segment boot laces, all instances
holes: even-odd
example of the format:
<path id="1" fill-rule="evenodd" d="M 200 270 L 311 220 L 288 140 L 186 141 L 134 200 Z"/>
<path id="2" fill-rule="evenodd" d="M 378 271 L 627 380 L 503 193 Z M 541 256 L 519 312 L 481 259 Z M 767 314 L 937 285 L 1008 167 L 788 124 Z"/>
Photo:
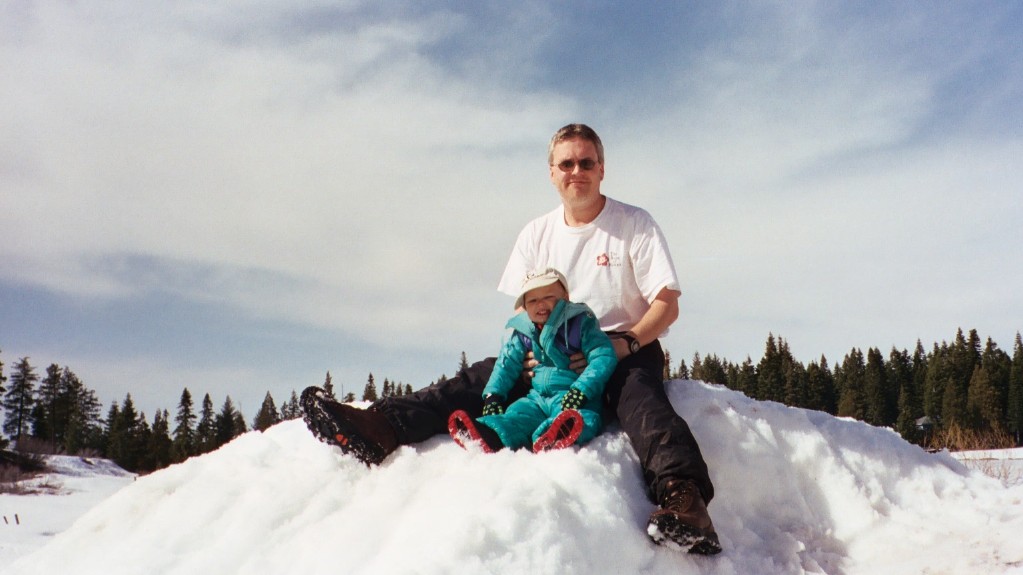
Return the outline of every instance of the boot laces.
<path id="1" fill-rule="evenodd" d="M 669 484 L 668 489 L 668 493 L 663 502 L 662 507 L 666 509 L 670 509 L 676 512 L 686 512 L 691 506 L 696 493 L 695 485 L 688 481 L 686 482 Z"/>

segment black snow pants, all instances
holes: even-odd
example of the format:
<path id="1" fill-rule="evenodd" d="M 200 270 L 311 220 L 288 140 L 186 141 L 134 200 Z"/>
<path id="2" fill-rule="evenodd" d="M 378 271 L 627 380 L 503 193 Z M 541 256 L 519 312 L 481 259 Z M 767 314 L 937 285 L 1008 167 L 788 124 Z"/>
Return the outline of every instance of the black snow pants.
<path id="1" fill-rule="evenodd" d="M 664 354 L 659 342 L 653 341 L 634 354 L 621 359 L 606 387 L 605 398 L 606 407 L 617 418 L 638 456 L 651 499 L 656 503 L 663 499 L 666 484 L 673 479 L 695 479 L 705 501 L 709 503 L 714 493 L 707 467 L 695 438 L 688 425 L 675 411 L 668 400 L 663 381 Z M 421 442 L 437 434 L 447 433 L 447 419 L 455 410 L 464 410 L 475 418 L 482 414 L 482 393 L 496 362 L 496 358 L 487 358 L 462 370 L 454 377 L 434 384 L 406 396 L 389 396 L 374 403 L 372 407 L 384 414 L 395 429 L 399 443 L 406 444 Z M 508 403 L 526 394 L 531 388 L 526 378 L 522 378 L 510 394 Z"/>

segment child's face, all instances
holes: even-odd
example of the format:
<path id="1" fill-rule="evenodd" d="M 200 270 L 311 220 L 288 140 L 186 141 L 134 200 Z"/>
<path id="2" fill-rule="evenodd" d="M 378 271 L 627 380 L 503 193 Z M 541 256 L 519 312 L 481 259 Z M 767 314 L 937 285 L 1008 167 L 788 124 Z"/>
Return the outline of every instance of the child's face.
<path id="1" fill-rule="evenodd" d="M 567 295 L 561 283 L 556 282 L 547 286 L 540 287 L 526 292 L 523 303 L 525 309 L 530 320 L 536 324 L 543 325 L 547 320 L 553 309 L 559 300 L 566 299 Z"/>

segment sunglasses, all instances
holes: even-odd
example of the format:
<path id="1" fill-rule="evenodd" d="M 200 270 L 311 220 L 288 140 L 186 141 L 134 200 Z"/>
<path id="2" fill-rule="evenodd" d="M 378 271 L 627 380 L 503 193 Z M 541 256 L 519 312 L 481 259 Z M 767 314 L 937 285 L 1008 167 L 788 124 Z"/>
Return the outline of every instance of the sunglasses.
<path id="1" fill-rule="evenodd" d="M 595 160 L 588 158 L 584 158 L 577 162 L 573 160 L 564 160 L 557 164 L 557 167 L 564 172 L 572 172 L 575 168 L 577 164 L 581 170 L 586 171 L 594 169 L 598 162 Z"/>

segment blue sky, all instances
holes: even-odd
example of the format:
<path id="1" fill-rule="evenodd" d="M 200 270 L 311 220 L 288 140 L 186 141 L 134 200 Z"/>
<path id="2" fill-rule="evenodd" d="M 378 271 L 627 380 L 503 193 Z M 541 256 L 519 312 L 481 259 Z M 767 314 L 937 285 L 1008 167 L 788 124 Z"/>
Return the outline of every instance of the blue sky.
<path id="1" fill-rule="evenodd" d="M 360 393 L 369 373 L 419 387 L 455 369 L 462 351 L 472 360 L 497 353 L 512 300 L 494 289 L 518 229 L 559 201 L 547 178 L 546 145 L 551 133 L 568 122 L 587 122 L 603 136 L 607 152 L 606 194 L 647 208 L 665 229 L 683 282 L 682 316 L 664 343 L 675 358 L 714 353 L 736 362 L 761 356 L 769 331 L 786 338 L 798 359 L 839 361 L 852 347 L 906 348 L 954 338 L 956 328 L 973 329 L 1008 349 L 1023 324 L 1023 194 L 1023 4 L 1010 2 L 707 3 L 496 2 L 280 2 L 238 0 L 206 3 L 0 2 L 0 351 L 6 369 L 26 355 L 41 374 L 51 362 L 69 367 L 108 404 L 130 392 L 149 418 L 158 407 L 173 411 L 183 387 L 220 405 L 229 393 L 250 420 L 268 390 L 279 402 L 331 372 L 335 383 Z"/>

